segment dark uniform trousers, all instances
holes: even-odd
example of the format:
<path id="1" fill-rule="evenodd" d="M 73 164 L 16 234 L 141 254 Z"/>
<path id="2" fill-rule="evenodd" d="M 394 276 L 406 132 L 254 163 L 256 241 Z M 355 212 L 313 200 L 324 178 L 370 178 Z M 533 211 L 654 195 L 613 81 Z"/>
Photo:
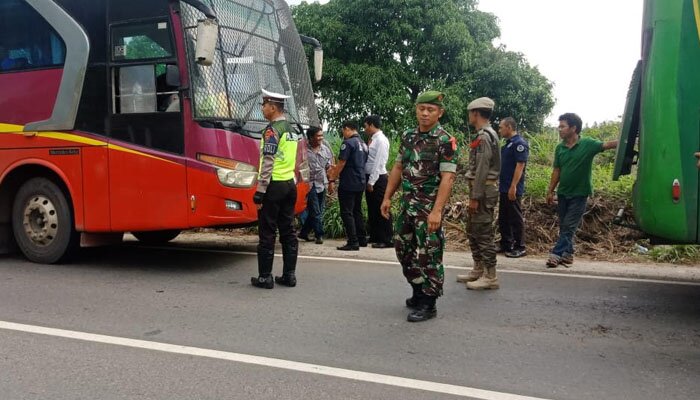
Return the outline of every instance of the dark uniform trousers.
<path id="1" fill-rule="evenodd" d="M 351 191 L 339 190 L 338 195 L 341 217 L 345 228 L 347 240 L 347 244 L 352 245 L 366 244 L 367 239 L 361 207 L 363 191 Z"/>
<path id="2" fill-rule="evenodd" d="M 382 174 L 378 179 L 373 186 L 373 192 L 366 191 L 366 197 L 368 213 L 369 241 L 371 242 L 388 244 L 393 246 L 393 239 L 392 218 L 386 219 L 381 215 L 381 206 L 388 183 L 388 174 Z"/>
<path id="3" fill-rule="evenodd" d="M 508 193 L 500 193 L 499 201 L 499 216 L 498 221 L 501 238 L 501 248 L 507 250 L 525 250 L 525 243 L 523 238 L 524 222 L 521 205 L 521 196 L 516 196 L 516 201 L 511 201 L 508 197 Z"/>
<path id="4" fill-rule="evenodd" d="M 271 181 L 263 199 L 262 208 L 258 210 L 259 228 L 259 235 L 258 254 L 263 253 L 266 259 L 274 257 L 274 249 L 277 229 L 279 229 L 280 239 L 285 254 L 296 254 L 298 250 L 298 242 L 293 224 L 294 216 L 294 209 L 297 196 L 296 183 L 293 179 L 285 181 Z M 259 274 L 264 277 L 271 275 L 272 263 L 270 259 L 268 263 L 259 263 Z"/>

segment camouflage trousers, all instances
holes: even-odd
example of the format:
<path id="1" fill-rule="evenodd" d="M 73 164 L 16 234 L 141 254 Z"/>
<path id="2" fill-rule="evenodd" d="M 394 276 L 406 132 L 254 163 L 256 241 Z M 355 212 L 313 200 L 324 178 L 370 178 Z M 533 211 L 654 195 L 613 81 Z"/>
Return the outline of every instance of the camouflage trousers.
<path id="1" fill-rule="evenodd" d="M 427 216 L 410 216 L 404 211 L 397 218 L 395 224 L 395 250 L 399 261 L 402 266 L 404 276 L 410 284 L 418 284 L 422 286 L 423 293 L 430 296 L 439 296 L 443 295 L 444 268 L 442 263 L 445 239 L 442 227 L 436 232 L 428 233 Z"/>
<path id="2" fill-rule="evenodd" d="M 477 211 L 473 214 L 467 213 L 468 237 L 473 259 L 475 264 L 480 264 L 485 268 L 496 267 L 496 255 L 494 213 L 498 202 L 499 195 L 498 188 L 494 185 L 488 185 L 485 190 L 485 197 L 480 199 Z"/>

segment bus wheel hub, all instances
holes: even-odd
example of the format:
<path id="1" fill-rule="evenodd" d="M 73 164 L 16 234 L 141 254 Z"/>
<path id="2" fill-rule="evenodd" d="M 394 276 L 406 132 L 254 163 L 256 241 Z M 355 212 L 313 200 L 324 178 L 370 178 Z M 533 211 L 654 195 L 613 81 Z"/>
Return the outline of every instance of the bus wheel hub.
<path id="1" fill-rule="evenodd" d="M 53 203 L 47 198 L 43 196 L 33 196 L 24 209 L 23 225 L 28 236 L 35 244 L 45 246 L 51 243 L 56 236 L 58 228 L 58 222 L 57 213 Z"/>

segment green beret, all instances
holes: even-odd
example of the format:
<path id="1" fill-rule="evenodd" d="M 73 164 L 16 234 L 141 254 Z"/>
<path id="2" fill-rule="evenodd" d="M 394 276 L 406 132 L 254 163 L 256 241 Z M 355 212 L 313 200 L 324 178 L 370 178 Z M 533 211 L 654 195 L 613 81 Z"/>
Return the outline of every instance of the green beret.
<path id="1" fill-rule="evenodd" d="M 445 93 L 438 91 L 425 91 L 418 96 L 416 100 L 416 104 L 426 103 L 429 104 L 433 104 L 438 106 L 442 108 L 443 106 L 443 101 L 445 97 Z"/>

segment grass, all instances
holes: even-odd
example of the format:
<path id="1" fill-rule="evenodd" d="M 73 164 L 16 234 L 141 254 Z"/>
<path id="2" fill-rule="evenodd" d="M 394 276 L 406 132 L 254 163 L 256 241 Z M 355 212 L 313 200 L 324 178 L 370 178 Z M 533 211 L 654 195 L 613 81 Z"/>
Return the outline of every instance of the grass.
<path id="1" fill-rule="evenodd" d="M 692 263 L 700 263 L 700 247 L 695 245 L 661 245 L 659 246 L 654 246 L 647 255 L 651 259 L 657 262 L 672 263 L 676 264 L 681 263 L 685 264 Z"/>

